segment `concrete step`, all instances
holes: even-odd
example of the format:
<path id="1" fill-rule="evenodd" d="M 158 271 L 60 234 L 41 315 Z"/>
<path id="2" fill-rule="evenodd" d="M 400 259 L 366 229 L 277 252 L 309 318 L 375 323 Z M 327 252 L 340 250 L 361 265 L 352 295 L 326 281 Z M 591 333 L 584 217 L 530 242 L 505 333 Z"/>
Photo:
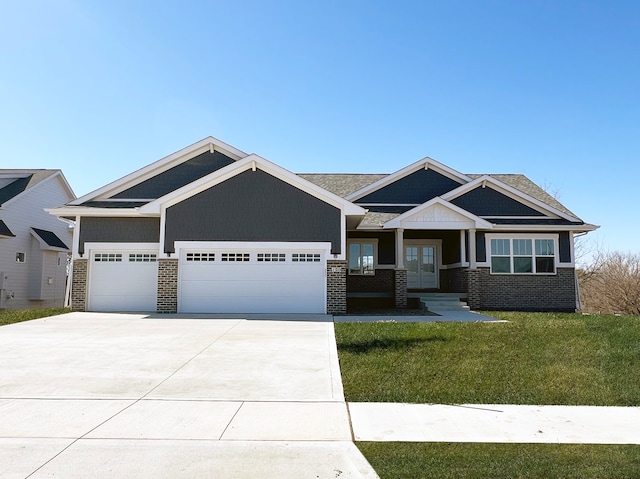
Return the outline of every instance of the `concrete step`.
<path id="1" fill-rule="evenodd" d="M 461 311 L 470 310 L 461 294 L 455 293 L 422 293 L 415 296 L 419 297 L 422 307 L 430 311 Z"/>
<path id="2" fill-rule="evenodd" d="M 443 301 L 435 300 L 421 299 L 421 303 L 426 310 L 433 311 L 453 311 L 470 310 L 469 306 L 464 302 L 458 300 L 454 301 Z"/>

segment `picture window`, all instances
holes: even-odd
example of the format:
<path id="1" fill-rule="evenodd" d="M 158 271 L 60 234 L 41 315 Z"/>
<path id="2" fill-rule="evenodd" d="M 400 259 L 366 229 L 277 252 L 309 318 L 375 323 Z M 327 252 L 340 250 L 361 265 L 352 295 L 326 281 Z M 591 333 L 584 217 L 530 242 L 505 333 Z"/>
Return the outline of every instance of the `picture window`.
<path id="1" fill-rule="evenodd" d="M 553 239 L 515 238 L 492 238 L 490 243 L 491 253 L 491 272 L 494 274 L 551 274 L 555 273 L 555 243 Z"/>

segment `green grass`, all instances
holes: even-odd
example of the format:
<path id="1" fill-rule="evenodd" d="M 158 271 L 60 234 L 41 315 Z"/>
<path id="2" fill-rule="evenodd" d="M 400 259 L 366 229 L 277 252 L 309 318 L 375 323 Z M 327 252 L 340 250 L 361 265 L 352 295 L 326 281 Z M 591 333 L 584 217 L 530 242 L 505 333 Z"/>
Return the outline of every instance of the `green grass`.
<path id="1" fill-rule="evenodd" d="M 44 317 L 57 315 L 67 313 L 71 311 L 69 308 L 42 308 L 40 309 L 8 310 L 4 310 L 0 311 L 0 326 L 36 319 Z"/>
<path id="2" fill-rule="evenodd" d="M 372 402 L 516 404 L 542 404 L 640 406 L 640 317 L 585 316 L 579 314 L 515 313 L 498 312 L 491 315 L 510 322 L 502 323 L 335 323 L 343 382 L 347 400 L 353 402 Z"/>
<path id="3" fill-rule="evenodd" d="M 640 475 L 640 446 L 626 445 L 527 444 L 445 443 L 382 443 L 362 442 L 357 445 L 382 479 L 487 479 L 637 479 Z"/>

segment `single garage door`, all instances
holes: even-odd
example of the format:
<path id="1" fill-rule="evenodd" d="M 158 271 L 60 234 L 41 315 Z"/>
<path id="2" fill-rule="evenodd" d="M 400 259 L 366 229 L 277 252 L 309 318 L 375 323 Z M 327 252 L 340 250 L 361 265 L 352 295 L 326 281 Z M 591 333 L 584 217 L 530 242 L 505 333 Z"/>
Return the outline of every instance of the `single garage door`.
<path id="1" fill-rule="evenodd" d="M 96 251 L 91 253 L 91 261 L 89 269 L 89 281 L 88 310 L 93 311 L 125 311 L 139 312 L 156 311 L 157 287 L 157 254 L 153 252 L 147 252 L 135 251 L 131 252 L 115 251 Z"/>
<path id="2" fill-rule="evenodd" d="M 326 309 L 326 286 L 325 269 L 326 265 L 323 251 L 277 250 L 261 249 L 241 250 L 201 250 L 181 251 L 178 312 L 204 313 L 324 313 Z"/>

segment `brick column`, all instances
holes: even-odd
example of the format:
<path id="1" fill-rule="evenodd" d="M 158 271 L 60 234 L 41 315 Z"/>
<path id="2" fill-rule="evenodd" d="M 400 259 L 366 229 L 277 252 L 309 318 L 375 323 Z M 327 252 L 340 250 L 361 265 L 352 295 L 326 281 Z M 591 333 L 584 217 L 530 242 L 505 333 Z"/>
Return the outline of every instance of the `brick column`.
<path id="1" fill-rule="evenodd" d="M 407 269 L 395 269 L 395 284 L 394 288 L 395 292 L 395 307 L 401 309 L 407 309 Z"/>
<path id="2" fill-rule="evenodd" d="M 327 283 L 327 314 L 344 314 L 347 312 L 346 289 L 346 270 L 347 262 L 339 260 L 327 260 L 327 273 L 326 277 Z"/>
<path id="3" fill-rule="evenodd" d="M 481 305 L 481 294 L 480 287 L 481 271 L 477 269 L 472 270 L 467 270 L 467 302 L 470 309 L 479 309 Z"/>
<path id="4" fill-rule="evenodd" d="M 71 307 L 73 311 L 86 311 L 86 295 L 87 275 L 88 259 L 73 259 L 73 267 L 71 291 Z"/>
<path id="5" fill-rule="evenodd" d="M 158 279 L 157 302 L 157 313 L 177 313 L 177 290 L 178 268 L 178 259 L 158 259 Z"/>

